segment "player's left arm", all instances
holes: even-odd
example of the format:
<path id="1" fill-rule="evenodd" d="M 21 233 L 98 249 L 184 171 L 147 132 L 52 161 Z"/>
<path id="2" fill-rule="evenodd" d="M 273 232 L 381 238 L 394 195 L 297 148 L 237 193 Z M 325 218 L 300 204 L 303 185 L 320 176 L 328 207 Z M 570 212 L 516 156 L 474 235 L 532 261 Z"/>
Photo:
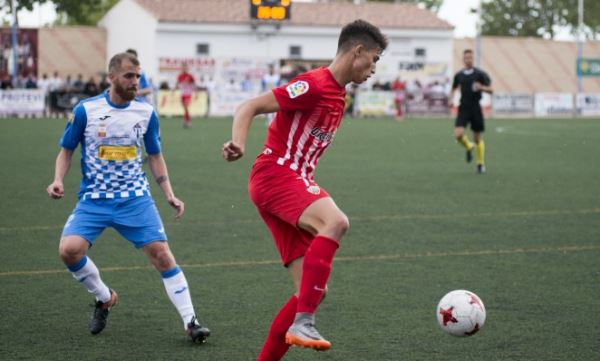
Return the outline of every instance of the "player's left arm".
<path id="1" fill-rule="evenodd" d="M 153 112 L 146 132 L 144 136 L 144 142 L 147 154 L 148 154 L 148 164 L 151 172 L 155 180 L 160 187 L 170 206 L 176 210 L 175 219 L 180 218 L 184 212 L 184 202 L 177 198 L 174 194 L 169 178 L 167 166 L 161 151 L 160 143 L 159 122 L 155 112 Z"/>
<path id="2" fill-rule="evenodd" d="M 487 73 L 483 72 L 481 74 L 481 78 L 479 82 L 475 82 L 475 87 L 481 91 L 491 94 L 493 93 L 493 89 L 491 85 L 491 80 Z"/>
<path id="3" fill-rule="evenodd" d="M 156 154 L 148 154 L 148 165 L 157 183 L 163 192 L 170 206 L 176 210 L 175 218 L 178 219 L 184 214 L 184 202 L 177 198 L 174 194 L 168 175 L 167 165 L 161 152 Z"/>

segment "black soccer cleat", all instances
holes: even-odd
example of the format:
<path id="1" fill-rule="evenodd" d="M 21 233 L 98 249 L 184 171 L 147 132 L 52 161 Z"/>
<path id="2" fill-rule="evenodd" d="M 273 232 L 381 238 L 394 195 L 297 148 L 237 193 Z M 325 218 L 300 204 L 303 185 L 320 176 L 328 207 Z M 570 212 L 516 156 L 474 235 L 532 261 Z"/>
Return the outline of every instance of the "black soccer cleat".
<path id="1" fill-rule="evenodd" d="M 486 169 L 485 165 L 481 164 L 478 164 L 476 170 L 477 174 L 484 174 L 486 173 Z"/>
<path id="2" fill-rule="evenodd" d="M 466 151 L 466 162 L 469 163 L 472 161 L 473 157 L 473 151 L 475 148 L 475 146 L 472 147 Z"/>
<path id="3" fill-rule="evenodd" d="M 95 303 L 95 307 L 93 315 L 89 325 L 90 332 L 95 335 L 101 332 L 105 328 L 107 323 L 107 319 L 110 309 L 118 303 L 118 297 L 117 293 L 112 290 L 110 290 L 111 297 L 109 301 L 105 302 L 97 301 Z"/>
<path id="4" fill-rule="evenodd" d="M 196 316 L 194 316 L 188 324 L 187 327 L 187 333 L 190 337 L 193 342 L 204 343 L 210 335 L 210 330 L 203 326 L 198 323 Z"/>

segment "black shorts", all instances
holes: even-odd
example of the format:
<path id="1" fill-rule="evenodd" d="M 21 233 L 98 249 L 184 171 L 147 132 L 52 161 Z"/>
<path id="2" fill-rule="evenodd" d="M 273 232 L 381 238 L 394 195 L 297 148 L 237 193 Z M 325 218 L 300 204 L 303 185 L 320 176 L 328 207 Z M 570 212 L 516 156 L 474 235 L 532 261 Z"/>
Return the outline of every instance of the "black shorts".
<path id="1" fill-rule="evenodd" d="M 466 127 L 470 124 L 471 130 L 475 132 L 482 132 L 485 130 L 484 119 L 482 111 L 480 105 L 474 106 L 470 106 L 460 105 L 458 109 L 458 114 L 455 123 L 455 127 Z"/>

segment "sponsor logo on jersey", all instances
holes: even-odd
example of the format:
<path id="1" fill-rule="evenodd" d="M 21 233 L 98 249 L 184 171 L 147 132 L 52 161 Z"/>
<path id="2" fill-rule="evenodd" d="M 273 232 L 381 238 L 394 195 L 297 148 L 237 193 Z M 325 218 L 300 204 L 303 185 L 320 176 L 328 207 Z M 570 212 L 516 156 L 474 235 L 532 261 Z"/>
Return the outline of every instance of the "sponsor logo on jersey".
<path id="1" fill-rule="evenodd" d="M 127 161 L 134 160 L 137 155 L 137 148 L 134 146 L 109 146 L 103 145 L 98 148 L 98 157 L 103 160 L 112 161 Z"/>
<path id="2" fill-rule="evenodd" d="M 108 115 L 105 115 L 100 117 L 99 116 L 99 120 L 103 121 L 104 120 L 105 120 L 110 117 L 112 116 Z"/>
<path id="3" fill-rule="evenodd" d="M 320 187 L 316 185 L 312 185 L 307 188 L 307 190 L 308 192 L 313 194 L 315 195 L 319 195 L 321 190 L 320 191 Z"/>
<path id="4" fill-rule="evenodd" d="M 328 142 L 332 140 L 335 134 L 335 132 L 328 132 L 316 127 L 311 130 L 310 134 L 314 137 L 318 139 L 323 142 Z"/>
<path id="5" fill-rule="evenodd" d="M 305 81 L 296 81 L 286 87 L 286 91 L 287 91 L 290 98 L 295 98 L 299 96 L 308 92 L 309 88 L 309 84 Z"/>

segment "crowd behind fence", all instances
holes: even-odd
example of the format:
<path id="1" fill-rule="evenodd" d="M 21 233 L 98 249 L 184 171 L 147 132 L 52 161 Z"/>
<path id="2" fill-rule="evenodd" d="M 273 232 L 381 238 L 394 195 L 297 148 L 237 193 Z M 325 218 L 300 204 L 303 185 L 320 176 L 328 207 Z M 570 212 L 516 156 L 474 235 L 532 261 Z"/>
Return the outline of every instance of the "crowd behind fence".
<path id="1" fill-rule="evenodd" d="M 347 90 L 347 116 L 370 117 L 394 116 L 398 118 L 437 117 L 452 116 L 456 111 L 455 107 L 449 107 L 449 85 L 447 80 L 423 85 L 417 81 L 408 83 L 397 80 L 383 84 L 376 81 L 368 87 L 364 86 L 349 86 Z M 111 86 L 105 77 L 100 77 L 98 81 L 93 77 L 86 79 L 79 75 L 62 79 L 56 72 L 51 78 L 44 74 L 40 79 L 28 78 L 13 83 L 0 81 L 0 117 L 65 117 L 80 100 L 99 94 Z M 547 117 L 600 116 L 600 93 L 505 93 L 499 92 L 490 96 L 485 94 L 481 102 L 485 115 L 493 117 Z M 231 116 L 239 103 L 258 94 L 259 90 L 249 90 L 235 84 L 225 84 L 209 89 L 200 86 L 194 95 L 190 110 L 193 116 Z M 179 116 L 183 114 L 178 91 L 165 86 L 155 89 L 153 102 L 160 116 Z M 459 100 L 458 96 L 451 103 L 457 105 Z"/>

